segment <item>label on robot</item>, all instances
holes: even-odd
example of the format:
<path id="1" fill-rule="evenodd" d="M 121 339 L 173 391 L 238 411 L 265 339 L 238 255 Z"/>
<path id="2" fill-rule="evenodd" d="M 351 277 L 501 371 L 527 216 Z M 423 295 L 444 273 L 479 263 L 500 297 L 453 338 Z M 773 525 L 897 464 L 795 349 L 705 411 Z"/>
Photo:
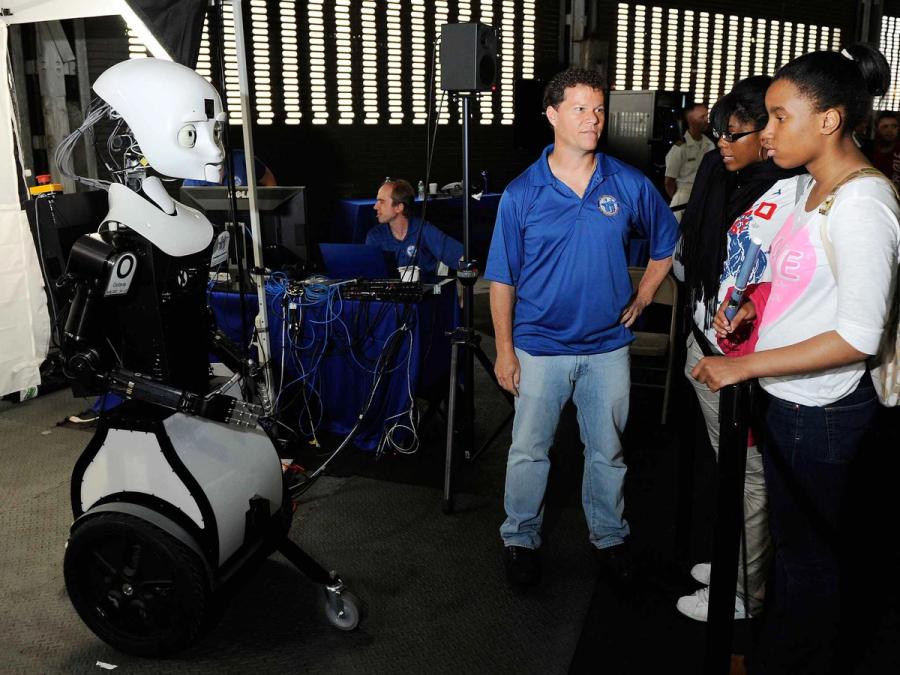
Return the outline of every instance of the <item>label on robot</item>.
<path id="1" fill-rule="evenodd" d="M 210 265 L 211 267 L 215 267 L 227 261 L 230 236 L 227 231 L 223 231 L 218 236 L 214 245 Z"/>
<path id="2" fill-rule="evenodd" d="M 137 260 L 134 254 L 125 252 L 116 259 L 106 287 L 104 295 L 109 296 L 123 295 L 127 293 L 129 289 L 135 274 L 137 264 Z"/>

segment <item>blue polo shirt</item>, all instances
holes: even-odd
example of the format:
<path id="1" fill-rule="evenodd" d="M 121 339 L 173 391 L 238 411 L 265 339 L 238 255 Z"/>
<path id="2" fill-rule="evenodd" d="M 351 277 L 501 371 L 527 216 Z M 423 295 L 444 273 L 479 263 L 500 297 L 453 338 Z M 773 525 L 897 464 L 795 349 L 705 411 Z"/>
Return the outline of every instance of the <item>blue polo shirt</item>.
<path id="1" fill-rule="evenodd" d="M 652 183 L 638 170 L 598 151 L 596 167 L 582 198 L 551 173 L 548 162 L 552 144 L 534 164 L 512 181 L 501 196 L 484 278 L 516 287 L 513 329 L 514 345 L 532 355 L 577 355 L 609 352 L 629 344 L 634 339 L 631 331 L 618 322 L 632 295 L 626 249 L 632 230 L 649 240 L 651 258 L 657 260 L 672 256 L 678 236 L 678 226 L 671 210 Z"/>
<path id="2" fill-rule="evenodd" d="M 424 273 L 435 274 L 439 262 L 443 262 L 452 269 L 458 269 L 460 258 L 463 254 L 463 245 L 449 236 L 432 224 L 426 221 L 423 229 L 421 217 L 413 216 L 409 221 L 407 233 L 403 240 L 397 240 L 390 229 L 390 224 L 380 222 L 367 233 L 365 244 L 378 246 L 384 251 L 393 253 L 398 267 L 415 263 Z M 415 249 L 418 243 L 418 256 Z M 421 238 L 418 232 L 422 229 Z"/>

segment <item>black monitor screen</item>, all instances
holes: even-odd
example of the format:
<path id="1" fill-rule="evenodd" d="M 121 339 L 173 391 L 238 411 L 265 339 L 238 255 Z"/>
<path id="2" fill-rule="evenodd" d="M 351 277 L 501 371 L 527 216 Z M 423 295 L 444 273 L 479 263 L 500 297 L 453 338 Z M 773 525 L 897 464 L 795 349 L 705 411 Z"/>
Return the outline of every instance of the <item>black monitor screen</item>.
<path id="1" fill-rule="evenodd" d="M 257 190 L 257 204 L 259 212 L 264 264 L 271 269 L 278 269 L 286 265 L 302 263 L 308 260 L 308 247 L 305 188 L 301 186 L 279 186 L 269 187 L 259 186 Z M 225 186 L 181 186 L 181 201 L 188 206 L 202 210 L 212 223 L 224 226 L 230 219 L 231 202 L 228 190 Z M 249 201 L 246 188 L 237 187 L 236 194 L 237 219 L 249 236 L 250 230 Z"/>

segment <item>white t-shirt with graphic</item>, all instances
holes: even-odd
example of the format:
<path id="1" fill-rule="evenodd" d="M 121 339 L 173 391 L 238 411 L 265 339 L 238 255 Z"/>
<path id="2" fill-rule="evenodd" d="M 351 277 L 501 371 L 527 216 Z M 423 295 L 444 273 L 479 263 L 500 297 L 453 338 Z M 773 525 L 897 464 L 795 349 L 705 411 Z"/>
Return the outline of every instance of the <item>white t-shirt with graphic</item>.
<path id="1" fill-rule="evenodd" d="M 791 345 L 833 330 L 855 349 L 866 354 L 875 354 L 881 339 L 900 248 L 900 210 L 890 185 L 881 178 L 867 177 L 854 180 L 840 189 L 827 216 L 819 214 L 818 205 L 809 212 L 805 210 L 806 199 L 813 186 L 812 182 L 771 244 L 772 290 L 760 322 L 757 352 Z M 853 392 L 865 371 L 865 363 L 857 363 L 808 374 L 761 378 L 760 383 L 767 392 L 776 397 L 806 406 L 825 406 Z M 832 274 L 821 238 L 822 219 L 827 219 L 826 229 L 834 251 L 836 274 Z"/>
<path id="2" fill-rule="evenodd" d="M 759 254 L 750 275 L 748 283 L 755 284 L 772 280 L 768 262 L 768 251 L 770 243 L 778 232 L 793 209 L 796 202 L 798 189 L 802 190 L 808 175 L 801 175 L 780 180 L 755 201 L 751 207 L 735 219 L 727 233 L 727 256 L 723 264 L 715 309 L 724 301 L 728 289 L 734 285 L 752 237 L 758 238 L 762 242 Z M 697 302 L 694 309 L 694 323 L 703 330 L 706 312 L 705 303 Z M 704 333 L 711 346 L 720 351 L 714 330 L 711 325 Z"/>

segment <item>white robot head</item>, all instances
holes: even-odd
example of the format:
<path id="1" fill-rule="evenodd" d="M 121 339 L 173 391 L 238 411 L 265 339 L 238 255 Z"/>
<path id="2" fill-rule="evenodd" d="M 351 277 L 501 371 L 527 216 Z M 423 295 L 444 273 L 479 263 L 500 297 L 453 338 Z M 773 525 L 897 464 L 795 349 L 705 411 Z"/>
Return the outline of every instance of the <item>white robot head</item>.
<path id="1" fill-rule="evenodd" d="M 224 153 L 221 140 L 222 126 L 227 118 L 219 95 L 213 86 L 193 70 L 174 62 L 150 58 L 125 61 L 111 67 L 99 76 L 93 86 L 94 91 L 123 118 L 130 128 L 144 156 L 156 171 L 171 177 L 222 182 Z"/>

